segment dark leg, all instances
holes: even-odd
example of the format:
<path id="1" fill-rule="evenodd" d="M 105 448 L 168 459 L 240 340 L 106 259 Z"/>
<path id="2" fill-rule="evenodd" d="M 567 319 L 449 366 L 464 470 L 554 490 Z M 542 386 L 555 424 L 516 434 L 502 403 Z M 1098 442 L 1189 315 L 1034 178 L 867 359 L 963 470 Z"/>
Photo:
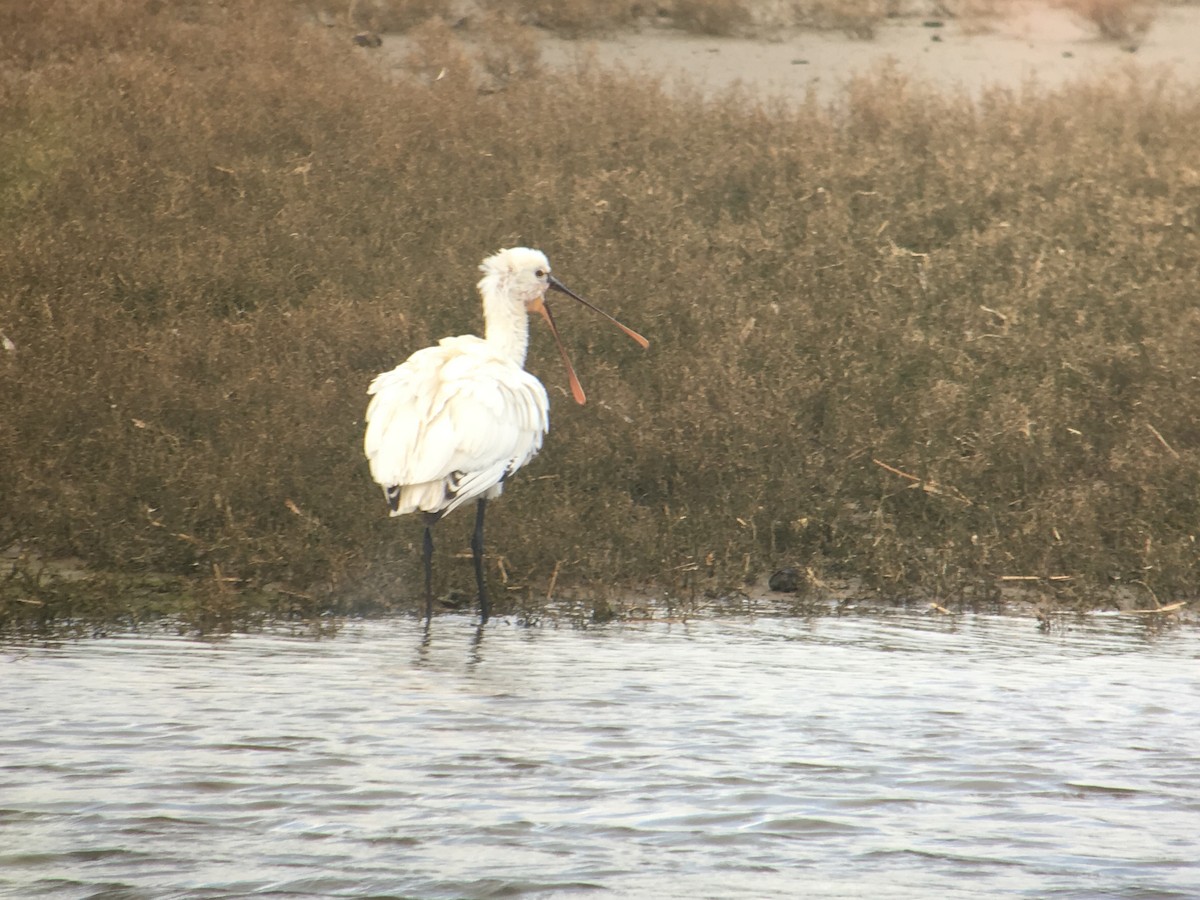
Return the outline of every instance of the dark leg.
<path id="1" fill-rule="evenodd" d="M 484 523 L 486 499 L 480 499 L 477 503 L 477 511 L 475 527 L 471 545 L 472 549 L 478 590 L 481 624 L 486 623 L 489 617 L 490 607 L 486 586 L 483 561 L 484 531 Z"/>
<path id="2" fill-rule="evenodd" d="M 426 617 L 427 626 L 431 621 L 433 604 L 432 585 L 432 556 L 433 552 L 432 523 L 427 523 L 424 530 L 423 557 L 425 580 Z"/>

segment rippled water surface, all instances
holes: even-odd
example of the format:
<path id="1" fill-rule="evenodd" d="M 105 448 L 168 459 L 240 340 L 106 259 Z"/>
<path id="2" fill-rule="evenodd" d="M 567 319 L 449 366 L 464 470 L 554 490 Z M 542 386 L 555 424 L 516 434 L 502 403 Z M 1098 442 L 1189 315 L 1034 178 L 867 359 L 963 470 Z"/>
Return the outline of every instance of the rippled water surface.
<path id="1" fill-rule="evenodd" d="M 332 640 L 250 635 L 210 644 L 155 636 L 0 649 L 0 892 L 13 897 L 491 897 L 495 896 L 984 898 L 997 896 L 1163 898 L 1200 896 L 1200 634 L 1189 628 L 1157 633 L 1128 618 L 1096 617 L 1045 635 L 1025 619 L 900 617 L 730 620 L 575 631 L 491 623 L 482 633 L 466 619 L 440 618 L 426 639 L 418 622 L 393 620 L 350 626 Z"/>

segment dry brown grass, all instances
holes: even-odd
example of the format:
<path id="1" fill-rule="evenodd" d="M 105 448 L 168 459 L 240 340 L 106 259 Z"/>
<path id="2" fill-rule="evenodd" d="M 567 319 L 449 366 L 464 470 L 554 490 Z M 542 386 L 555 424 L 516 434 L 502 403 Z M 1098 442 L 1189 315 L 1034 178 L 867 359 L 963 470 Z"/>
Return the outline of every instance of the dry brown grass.
<path id="1" fill-rule="evenodd" d="M 439 337 L 479 327 L 475 264 L 490 250 L 520 242 L 544 248 L 566 281 L 652 338 L 648 356 L 582 313 L 563 312 L 590 405 L 574 407 L 547 335 L 536 329 L 529 361 L 555 404 L 547 447 L 493 509 L 489 569 L 504 608 L 536 610 L 550 583 L 594 605 L 639 584 L 677 598 L 735 595 L 746 579 L 791 563 L 818 580 L 853 578 L 879 596 L 988 601 L 1009 576 L 1039 576 L 1064 598 L 1095 605 L 1111 586 L 1144 585 L 1165 602 L 1194 594 L 1200 514 L 1200 317 L 1195 304 L 1200 235 L 1200 100 L 1170 81 L 1127 79 L 1050 91 L 992 92 L 979 101 L 936 94 L 887 71 L 856 81 L 834 107 L 766 108 L 737 93 L 709 102 L 599 71 L 509 78 L 498 92 L 472 68 L 393 84 L 338 31 L 299 23 L 291 5 L 165 6 L 152 16 L 131 0 L 71 4 L 78 28 L 62 29 L 66 7 L 6 8 L 21 37 L 0 51 L 0 547 L 19 540 L 47 555 L 76 555 L 97 569 L 200 577 L 197 618 L 222 623 L 221 605 L 255 587 L 298 614 L 410 607 L 417 595 L 419 523 L 388 519 L 361 457 L 361 419 L 370 377 Z M 469 520 L 451 518 L 440 526 L 439 590 L 470 586 L 469 567 L 450 558 L 467 544 Z M 0 617 L 25 616 L 34 587 L 0 593 Z M 70 605 L 39 607 L 40 622 L 70 615 Z M 445 60 L 467 52 L 444 32 Z"/>
<path id="2" fill-rule="evenodd" d="M 753 5 L 734 0 L 675 0 L 662 5 L 661 9 L 673 27 L 692 33 L 725 36 L 741 33 L 751 29 L 754 23 L 751 11 Z"/>
<path id="3" fill-rule="evenodd" d="M 336 21 L 343 17 L 346 24 L 355 29 L 365 29 L 377 32 L 390 32 L 403 31 L 434 18 L 453 17 L 452 5 L 442 0 L 342 0 L 344 11 L 337 6 L 331 8 Z M 324 10 L 331 11 L 327 5 Z"/>
<path id="4" fill-rule="evenodd" d="M 800 28 L 837 31 L 858 40 L 871 40 L 889 20 L 907 17 L 954 18 L 967 33 L 986 30 L 1025 5 L 1019 0 L 775 0 L 753 4 L 744 0 L 662 0 L 653 4 L 636 0 L 403 0 L 292 0 L 321 22 L 377 32 L 406 32 L 433 19 L 473 35 L 498 19 L 572 38 L 602 36 L 648 24 L 671 27 L 690 33 L 717 36 L 755 36 L 771 40 L 782 29 Z M 1108 40 L 1137 41 L 1148 31 L 1163 0 L 1046 0 L 1066 7 L 1097 28 L 1100 35 Z"/>
<path id="5" fill-rule="evenodd" d="M 558 32 L 567 38 L 608 32 L 631 25 L 641 6 L 633 0 L 481 0 L 480 4 L 484 9 L 516 20 L 522 23 Z"/>
<path id="6" fill-rule="evenodd" d="M 651 4 L 642 0 L 422 0 L 292 0 L 321 22 L 378 32 L 406 32 L 434 18 L 471 36 L 488 29 L 488 23 L 499 19 L 571 38 L 603 36 L 648 25 L 678 29 L 689 33 L 716 36 L 755 36 L 771 40 L 783 29 L 802 28 L 839 31 L 857 39 L 870 40 L 888 20 L 908 16 L 949 16 L 957 19 L 970 29 L 978 29 L 989 21 L 1006 15 L 1016 0 L 772 0 L 766 3 L 743 0 L 660 0 Z M 1105 0 L 1114 3 L 1131 3 L 1135 0 Z"/>
<path id="7" fill-rule="evenodd" d="M 1157 4 L 1151 0 L 1062 0 L 1062 5 L 1094 26 L 1105 39 L 1117 41 L 1140 39 L 1153 24 Z"/>

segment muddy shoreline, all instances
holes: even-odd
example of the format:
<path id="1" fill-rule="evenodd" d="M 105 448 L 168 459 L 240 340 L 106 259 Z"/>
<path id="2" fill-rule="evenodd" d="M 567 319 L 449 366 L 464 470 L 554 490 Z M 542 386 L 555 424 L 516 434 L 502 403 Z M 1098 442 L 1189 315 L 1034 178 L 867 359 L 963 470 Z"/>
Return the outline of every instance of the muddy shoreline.
<path id="1" fill-rule="evenodd" d="M 331 636 L 353 619 L 420 615 L 416 605 L 403 601 L 338 604 L 326 590 L 303 595 L 277 585 L 255 586 L 213 576 L 191 578 L 163 573 L 98 572 L 76 558 L 43 558 L 31 549 L 13 545 L 0 552 L 0 638 L 68 638 L 139 632 L 164 632 L 210 637 L 282 627 L 297 633 Z M 1194 601 L 1164 603 L 1137 586 L 1119 586 L 1085 600 L 1071 593 L 1070 577 L 1003 576 L 971 597 L 920 598 L 885 595 L 850 581 L 817 581 L 811 573 L 789 568 L 761 576 L 737 590 L 714 595 L 674 596 L 658 588 L 590 593 L 574 589 L 518 606 L 496 618 L 531 626 L 587 628 L 615 624 L 709 618 L 872 616 L 914 611 L 945 618 L 977 613 L 1025 618 L 1042 631 L 1068 627 L 1080 616 L 1115 614 L 1142 620 L 1152 629 L 1200 623 Z M 474 614 L 473 597 L 454 591 L 438 599 L 439 614 Z M 394 594 L 406 597 L 409 592 L 399 589 Z"/>

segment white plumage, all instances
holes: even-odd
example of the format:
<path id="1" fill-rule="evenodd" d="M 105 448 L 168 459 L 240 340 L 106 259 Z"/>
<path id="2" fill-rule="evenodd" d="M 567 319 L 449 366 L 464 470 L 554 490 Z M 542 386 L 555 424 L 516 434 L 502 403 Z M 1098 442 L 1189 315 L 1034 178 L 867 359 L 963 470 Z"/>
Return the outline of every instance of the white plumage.
<path id="1" fill-rule="evenodd" d="M 364 446 L 372 477 L 383 489 L 393 516 L 417 512 L 425 513 L 426 617 L 432 614 L 431 574 L 432 526 L 442 515 L 472 500 L 478 501 L 473 547 L 482 621 L 488 621 L 488 603 L 482 565 L 483 518 L 486 501 L 501 495 L 505 480 L 535 457 L 549 428 L 549 400 L 543 385 L 524 369 L 528 340 L 528 313 L 539 312 L 548 322 L 567 367 L 573 395 L 580 404 L 586 401 L 544 300 L 547 289 L 556 289 L 595 309 L 551 275 L 547 256 L 535 249 L 515 248 L 500 251 L 482 262 L 480 286 L 486 326 L 484 338 L 468 335 L 441 339 L 438 345 L 417 351 L 399 366 L 376 377 L 370 386 Z M 645 347 L 649 342 L 597 309 Z"/>
<path id="2" fill-rule="evenodd" d="M 368 407 L 365 447 L 373 478 L 384 488 L 393 516 L 420 511 L 443 514 L 481 496 L 491 499 L 501 494 L 503 480 L 530 461 L 538 453 L 549 426 L 549 400 L 541 383 L 512 360 L 504 358 L 479 337 L 465 336 L 442 339 L 437 346 L 418 351 L 402 365 L 377 377 L 368 390 L 373 396 Z"/>

